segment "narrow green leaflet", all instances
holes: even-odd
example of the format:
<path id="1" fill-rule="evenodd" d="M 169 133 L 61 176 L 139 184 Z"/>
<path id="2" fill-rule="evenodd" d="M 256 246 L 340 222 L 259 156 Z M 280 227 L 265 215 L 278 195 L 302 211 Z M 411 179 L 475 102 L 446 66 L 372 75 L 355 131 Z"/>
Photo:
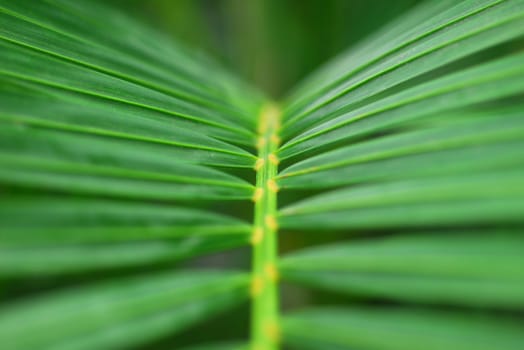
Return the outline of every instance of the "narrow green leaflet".
<path id="1" fill-rule="evenodd" d="M 137 22 L 129 19 L 104 4 L 88 4 L 53 1 L 39 2 L 35 4 L 27 4 L 22 2 L 0 1 L 0 7 L 2 14 L 1 19 L 6 25 L 0 32 L 0 37 L 24 46 L 127 80 L 206 107 L 215 114 L 220 114 L 234 122 L 242 122 L 247 126 L 253 126 L 254 120 L 251 110 L 240 110 L 235 102 L 225 93 L 228 89 L 216 87 L 224 81 L 229 81 L 226 85 L 232 87 L 239 84 L 238 80 L 228 74 L 222 73 L 220 67 L 209 59 L 196 55 Z M 247 89 L 249 93 L 243 93 L 242 98 L 256 104 L 260 102 L 251 89 Z M 212 69 L 202 72 L 203 65 Z M 100 18 L 99 13 L 104 13 L 104 20 Z M 127 35 L 121 35 L 124 27 Z"/>
<path id="2" fill-rule="evenodd" d="M 177 44 L 171 37 L 167 38 L 160 33 L 149 28 L 104 4 L 100 2 L 96 4 L 78 1 L 73 2 L 60 0 L 50 0 L 56 7 L 45 6 L 31 13 L 54 28 L 67 32 L 73 31 L 76 36 L 97 44 L 101 44 L 105 47 L 116 47 L 120 53 L 125 53 L 134 57 L 140 57 L 142 61 L 161 67 L 169 74 L 173 74 L 195 85 L 218 94 L 220 100 L 231 101 L 232 106 L 246 111 L 248 117 L 252 118 L 252 125 L 257 124 L 253 112 L 265 99 L 251 86 L 226 71 L 212 59 L 200 53 Z M 75 23 L 71 18 L 82 18 L 81 23 Z M 133 35 L 122 35 L 122 28 L 126 28 L 126 32 Z M 98 13 L 104 13 L 105 17 L 101 18 Z M 22 12 L 27 13 L 27 7 Z"/>
<path id="3" fill-rule="evenodd" d="M 433 350 L 491 350 L 495 349 L 520 350 L 524 339 L 521 323 L 509 317 L 494 317 L 490 315 L 476 315 L 460 313 L 395 307 L 326 307 L 300 311 L 283 317 L 283 329 L 285 342 L 293 349 L 322 350 L 326 349 L 341 350 L 359 349 L 364 350 L 418 350 L 422 349 Z"/>
<path id="4" fill-rule="evenodd" d="M 281 158 L 285 159 L 305 152 L 343 142 L 356 136 L 380 131 L 403 122 L 432 116 L 438 113 L 444 113 L 456 108 L 477 103 L 490 101 L 504 97 L 516 95 L 524 91 L 524 54 L 516 54 L 454 73 L 402 91 L 359 108 L 353 110 L 319 125 L 296 137 L 283 145 L 280 152 Z"/>
<path id="5" fill-rule="evenodd" d="M 190 237 L 195 237 L 239 235 L 247 242 L 251 229 L 249 225 L 237 219 L 207 211 L 179 206 L 76 197 L 4 195 L 0 202 L 1 246 L 17 246 L 90 243 L 106 243 Z"/>
<path id="6" fill-rule="evenodd" d="M 524 272 L 521 267 L 524 263 L 524 237 L 517 231 L 473 231 L 471 232 L 448 232 L 405 236 L 401 235 L 380 239 L 342 243 L 320 247 L 311 248 L 293 253 L 282 260 L 279 266 L 284 279 L 312 286 L 354 295 L 382 297 L 411 303 L 416 302 L 505 307 L 511 309 L 524 307 Z"/>
<path id="7" fill-rule="evenodd" d="M 469 113 L 467 119 L 461 122 L 443 121 L 442 126 L 432 127 L 422 125 L 415 130 L 374 139 L 370 141 L 353 144 L 330 151 L 294 164 L 281 172 L 279 183 L 285 187 L 323 187 L 337 184 L 352 183 L 379 178 L 386 179 L 399 176 L 412 177 L 418 173 L 431 174 L 456 173 L 461 169 L 465 171 L 480 168 L 496 167 L 509 163 L 522 166 L 522 148 L 520 144 L 524 134 L 524 122 L 522 118 L 522 105 L 509 109 L 494 109 L 488 112 L 478 113 Z M 464 117 L 465 111 L 450 115 L 454 117 L 460 115 Z M 442 165 L 438 167 L 430 166 L 437 163 Z M 439 163 L 439 159 L 447 161 Z M 488 152 L 489 156 L 483 153 Z"/>
<path id="8" fill-rule="evenodd" d="M 13 204 L 17 210 L 5 209 L 6 215 L 12 215 L 11 222 L 3 217 L 2 232 L 0 236 L 0 275 L 16 277 L 71 273 L 86 271 L 138 266 L 149 266 L 161 263 L 167 263 L 198 256 L 203 254 L 247 245 L 250 231 L 249 226 L 210 213 L 173 208 L 159 208 L 159 210 L 170 209 L 170 222 L 155 221 L 148 224 L 147 220 L 160 219 L 149 213 L 149 217 L 132 209 L 155 209 L 143 206 L 136 208 L 124 205 L 119 208 L 117 203 L 106 203 L 88 202 L 91 206 L 77 206 L 76 210 L 83 209 L 84 213 L 71 213 L 76 203 L 66 202 L 54 202 L 49 200 L 39 204 L 58 206 L 53 210 L 47 210 L 43 207 L 17 205 L 16 200 Z M 30 209 L 41 209 L 43 215 L 49 215 L 49 218 L 39 217 Z M 31 225 L 24 225 L 25 215 L 31 215 Z M 130 213 L 116 213 L 117 209 L 131 209 Z M 80 227 L 82 220 L 88 223 Z M 63 209 L 66 204 L 73 208 Z M 109 213 L 100 213 L 105 208 Z M 201 220 L 191 224 L 190 220 Z"/>
<path id="9" fill-rule="evenodd" d="M 3 53 L 0 59 L 1 66 L 0 73 L 16 78 L 89 95 L 160 112 L 169 115 L 233 131 L 242 134 L 250 134 L 249 130 L 239 128 L 232 122 L 217 114 L 181 100 L 136 84 L 131 83 L 89 68 L 81 66 L 14 44 L 0 40 L 0 49 Z M 46 66 L 45 70 L 40 69 L 40 66 Z M 38 65 L 33 64 L 38 61 Z"/>
<path id="10" fill-rule="evenodd" d="M 374 184 L 345 188 L 315 196 L 284 208 L 280 212 L 280 221 L 283 227 L 308 229 L 307 230 L 322 228 L 327 229 L 369 228 L 413 226 L 440 226 L 475 223 L 499 223 L 504 222 L 521 223 L 524 219 L 524 188 L 522 184 L 524 172 L 520 169 L 506 172 L 488 172 L 484 174 L 417 179 L 380 184 Z"/>
<path id="11" fill-rule="evenodd" d="M 230 107 L 225 105 L 214 96 L 187 83 L 181 83 L 179 79 L 173 79 L 163 71 L 157 71 L 151 66 L 131 56 L 124 57 L 109 47 L 102 49 L 98 46 L 85 41 L 79 41 L 74 38 L 21 18 L 16 15 L 5 13 L 0 13 L 0 21 L 5 24 L 0 30 L 0 35 L 3 39 L 36 49 L 89 67 L 156 90 L 179 97 L 209 108 L 227 111 L 241 116 L 240 112 L 236 112 Z"/>
<path id="12" fill-rule="evenodd" d="M 227 272 L 186 271 L 186 272 L 163 272 L 141 277 L 135 277 L 104 282 L 86 287 L 79 287 L 13 303 L 0 311 L 0 339 L 4 347 L 10 349 L 99 349 L 123 348 L 143 343 L 164 335 L 180 331 L 199 321 L 246 300 L 248 295 L 248 277 L 242 274 Z"/>
<path id="13" fill-rule="evenodd" d="M 463 1 L 458 3 L 453 0 L 443 0 L 441 1 L 427 1 L 423 2 L 398 18 L 378 29 L 374 33 L 332 60 L 322 67 L 305 78 L 304 82 L 299 85 L 289 99 L 288 114 L 296 113 L 298 108 L 302 108 L 313 96 L 320 96 L 331 88 L 336 86 L 349 77 L 385 57 L 418 40 L 422 39 L 436 31 L 463 19 L 464 17 L 486 9 L 493 5 L 501 2 L 500 0 L 490 1 Z"/>
<path id="14" fill-rule="evenodd" d="M 474 173 L 507 169 L 524 169 L 524 140 L 475 145 L 460 148 L 382 159 L 374 161 L 359 163 L 318 171 L 313 168 L 308 168 L 308 172 L 288 177 L 283 174 L 278 184 L 283 188 L 311 189 L 316 188 L 330 188 L 353 184 L 372 182 L 380 182 L 454 175 L 466 175 Z"/>
<path id="15" fill-rule="evenodd" d="M 161 33 L 151 30 L 135 19 L 130 19 L 124 14 L 100 3 L 93 3 L 48 1 L 42 1 L 32 4 L 21 2 L 13 2 L 6 0 L 1 0 L 0 3 L 4 12 L 28 22 L 33 23 L 45 29 L 65 35 L 73 39 L 99 46 L 105 50 L 115 50 L 127 59 L 132 58 L 137 58 L 151 69 L 156 66 L 166 74 L 176 80 L 184 81 L 205 91 L 218 93 L 220 89 L 213 83 L 216 73 L 216 64 L 212 64 L 209 76 L 197 70 L 203 64 L 211 62 L 164 37 Z M 130 36 L 124 36 L 122 32 L 129 32 Z M 206 82 L 211 84 L 204 86 Z M 104 15 L 101 19 L 100 13 Z"/>
<path id="16" fill-rule="evenodd" d="M 153 111 L 148 111 L 133 106 L 84 97 L 54 89 L 46 89 L 34 84 L 30 84 L 7 79 L 0 87 L 0 119 L 26 123 L 42 127 L 71 130 L 78 132 L 139 140 L 146 142 L 159 143 L 181 147 L 180 154 L 186 148 L 214 152 L 206 158 L 214 160 L 215 164 L 241 166 L 252 166 L 255 158 L 251 153 L 225 142 L 218 141 L 207 135 L 211 135 L 220 138 L 233 137 L 230 131 L 214 129 L 207 126 L 170 118 Z M 251 138 L 244 139 L 239 134 L 237 141 L 241 143 L 252 142 Z M 195 162 L 205 156 L 205 152 L 193 153 L 202 155 Z"/>
<path id="17" fill-rule="evenodd" d="M 173 206 L 93 199 L 49 197 L 7 197 L 0 201 L 0 275 L 13 277 L 73 273 L 85 271 L 138 266 L 145 266 L 176 261 L 193 257 L 211 252 L 220 251 L 248 244 L 251 228 L 248 224 L 236 219 L 206 211 Z"/>
<path id="18" fill-rule="evenodd" d="M 80 173 L 95 173 L 104 169 L 113 169 L 116 175 L 120 170 L 120 175 L 148 179 L 161 179 L 181 182 L 220 185 L 228 187 L 253 188 L 250 184 L 238 178 L 221 171 L 212 168 L 191 164 L 189 157 L 199 152 L 188 153 L 185 160 L 183 152 L 178 149 L 164 145 L 146 143 L 100 136 L 89 136 L 72 132 L 49 130 L 31 127 L 13 123 L 9 124 L 0 122 L 0 155 L 6 159 L 11 156 L 13 163 L 28 164 L 32 158 L 36 169 L 39 165 L 58 163 L 68 164 L 70 169 L 76 169 Z"/>
<path id="19" fill-rule="evenodd" d="M 26 278 L 78 273 L 93 271 L 107 271 L 111 269 L 127 268 L 149 266 L 161 266 L 166 263 L 172 264 L 177 261 L 196 257 L 215 252 L 222 252 L 235 247 L 248 245 L 248 235 L 232 234 L 217 235 L 177 237 L 166 240 L 134 241 L 115 243 L 84 243 L 75 245 L 69 244 L 36 245 L 0 247 L 0 277 Z M 136 229 L 129 229 L 125 232 L 132 236 L 137 234 Z M 17 230 L 10 233 L 25 234 L 24 230 Z M 78 233 L 73 230 L 73 234 Z"/>
<path id="20" fill-rule="evenodd" d="M 61 163 L 46 164 L 41 167 L 35 166 L 33 160 L 28 160 L 30 164 L 20 164 L 19 160 L 8 159 L 4 158 L 0 162 L 3 167 L 0 171 L 0 182 L 11 185 L 35 189 L 54 190 L 68 194 L 94 195 L 133 199 L 169 201 L 174 200 L 247 200 L 252 196 L 252 192 L 248 188 L 241 190 L 228 187 L 198 184 L 192 185 L 186 182 L 176 183 L 162 179 L 155 181 L 142 179 L 141 176 L 133 177 L 122 177 L 119 172 L 103 171 L 99 174 L 94 174 L 79 172 L 75 169 L 70 169 L 70 165 Z"/>
<path id="21" fill-rule="evenodd" d="M 322 94 L 318 100 L 310 103 L 314 107 L 289 119 L 288 124 L 293 126 L 293 135 L 307 127 L 340 115 L 340 111 L 333 116 L 332 112 L 337 112 L 342 108 L 346 109 L 350 106 L 417 76 L 478 51 L 518 37 L 524 34 L 522 27 L 524 23 L 524 3 L 518 0 L 511 1 L 466 1 L 457 6 L 451 8 L 448 13 L 443 12 L 429 21 L 438 23 L 442 21 L 442 17 L 448 16 L 449 23 L 442 29 L 422 38 L 422 39 L 404 47 L 389 57 L 356 74 L 329 92 Z M 324 108 L 317 107 L 330 103 Z M 457 18 L 462 18 L 456 24 Z M 289 130 L 284 136 L 289 136 Z M 355 67 L 353 62 L 350 66 Z"/>
<path id="22" fill-rule="evenodd" d="M 176 161 L 176 151 L 161 145 L 154 145 L 128 141 L 84 136 L 72 133 L 41 130 L 17 125 L 2 124 L 0 147 L 0 178 L 6 183 L 84 193 L 94 193 L 137 198 L 154 199 L 236 199 L 249 198 L 252 194 L 252 185 L 242 180 L 222 172 L 208 168 Z"/>

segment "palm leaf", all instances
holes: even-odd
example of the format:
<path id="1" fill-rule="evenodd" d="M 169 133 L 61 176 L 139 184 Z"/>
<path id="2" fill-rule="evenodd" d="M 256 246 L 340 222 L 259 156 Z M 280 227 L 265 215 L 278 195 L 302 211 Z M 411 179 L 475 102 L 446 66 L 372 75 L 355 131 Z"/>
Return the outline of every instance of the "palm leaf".
<path id="1" fill-rule="evenodd" d="M 195 349 L 231 349 L 276 350 L 282 344 L 300 349 L 520 349 L 523 339 L 520 313 L 524 303 L 523 246 L 524 202 L 524 129 L 522 97 L 524 93 L 524 54 L 518 51 L 524 34 L 524 0 L 427 1 L 411 10 L 314 72 L 295 88 L 279 107 L 210 58 L 175 42 L 102 2 L 54 0 L 28 2 L 0 0 L 0 272 L 7 300 L 0 309 L 0 341 L 6 349 L 104 349 L 145 347 L 251 298 L 251 338 L 210 343 L 203 335 Z M 279 315 L 278 278 L 350 299 L 356 305 L 313 308 Z M 253 244 L 251 274 L 178 268 L 180 262 L 206 254 L 249 245 Z M 291 252 L 278 262 L 277 233 L 280 229 L 300 234 L 300 241 L 323 240 L 327 233 L 344 241 Z M 51 286 L 42 290 L 30 285 L 43 280 Z"/>
<path id="2" fill-rule="evenodd" d="M 280 264 L 283 275 L 286 279 L 345 293 L 354 294 L 382 296 L 406 302 L 445 303 L 449 304 L 506 307 L 510 309 L 524 307 L 524 275 L 521 268 L 522 262 L 523 237 L 517 232 L 482 231 L 465 233 L 460 232 L 432 234 L 421 234 L 413 236 L 396 236 L 380 240 L 364 241 L 321 247 L 299 252 L 283 259 Z"/>
<path id="3" fill-rule="evenodd" d="M 297 349 L 350 349 L 356 346 L 362 349 L 420 349 L 420 347 L 433 350 L 456 349 L 487 350 L 501 346 L 505 349 L 521 349 L 521 324 L 510 318 L 502 317 L 496 320 L 484 317 L 468 317 L 458 312 L 448 312 L 419 309 L 398 308 L 366 308 L 362 307 L 340 308 L 326 307 L 301 311 L 288 316 L 284 321 L 284 330 L 286 338 Z"/>
<path id="4" fill-rule="evenodd" d="M 205 253 L 245 245 L 249 239 L 250 227 L 241 221 L 211 212 L 169 205 L 126 202 L 110 200 L 50 197 L 36 198 L 18 196 L 14 198 L 6 198 L 0 202 L 1 214 L 0 276 L 45 275 L 67 273 L 92 270 L 146 265 L 175 261 Z"/>
<path id="5" fill-rule="evenodd" d="M 403 27 L 389 28 L 390 32 L 377 39 L 378 43 L 371 39 L 362 46 L 376 45 L 376 49 L 367 51 L 367 47 L 356 50 L 345 57 L 346 62 L 352 60 L 351 67 L 357 67 L 347 72 L 347 63 L 341 67 L 335 64 L 330 67 L 334 75 L 339 77 L 329 92 L 323 91 L 318 101 L 311 98 L 310 93 L 303 93 L 304 98 L 312 99 L 315 110 L 322 106 L 327 106 L 316 114 L 308 114 L 310 108 L 300 114 L 293 111 L 288 123 L 294 123 L 293 130 L 300 130 L 295 122 L 299 119 L 316 119 L 316 123 L 323 121 L 319 114 L 332 120 L 331 112 L 346 109 L 357 101 L 366 99 L 410 79 L 475 52 L 522 35 L 523 5 L 518 1 L 502 1 L 496 0 L 486 1 L 470 0 L 452 5 L 448 3 L 448 9 L 435 13 L 433 8 L 440 8 L 442 4 L 429 4 L 427 9 L 423 9 L 415 15 L 417 23 L 408 30 Z M 427 15 L 433 15 L 426 22 Z M 408 20 L 401 25 L 409 25 Z M 391 35 L 398 35 L 392 40 Z"/>
<path id="6" fill-rule="evenodd" d="M 524 54 L 517 54 L 460 71 L 413 87 L 332 118 L 328 121 L 312 128 L 283 145 L 281 155 L 283 159 L 324 146 L 325 147 L 335 143 L 345 142 L 349 139 L 379 131 L 400 123 L 429 116 L 438 113 L 444 113 L 452 109 L 519 94 L 523 91 L 524 59 Z"/>
<path id="7" fill-rule="evenodd" d="M 447 116 L 452 117 L 455 121 L 443 120 L 442 125 L 431 127 L 420 125 L 413 130 L 342 147 L 296 163 L 284 170 L 280 175 L 280 184 L 285 187 L 298 187 L 303 188 L 326 187 L 363 182 L 379 179 L 386 180 L 393 178 L 409 178 L 422 175 L 429 176 L 459 173 L 461 168 L 470 171 L 475 168 L 494 169 L 504 166 L 520 167 L 522 159 L 519 154 L 523 148 L 518 146 L 522 139 L 521 128 L 522 120 L 521 116 L 522 106 L 470 112 L 462 111 Z M 430 167 L 440 159 L 445 160 L 440 167 Z M 430 122 L 438 123 L 439 115 L 434 115 Z"/>
<path id="8" fill-rule="evenodd" d="M 182 330 L 191 324 L 242 301 L 247 297 L 247 288 L 248 280 L 245 275 L 222 272 L 199 272 L 162 273 L 145 277 L 136 277 L 125 280 L 117 280 L 98 285 L 64 291 L 37 299 L 11 305 L 0 313 L 1 338 L 5 347 L 15 349 L 72 349 L 115 348 L 141 343 L 164 334 Z"/>
<path id="9" fill-rule="evenodd" d="M 169 267 L 181 260 L 248 244 L 251 227 L 245 220 L 218 213 L 216 202 L 224 200 L 232 202 L 251 199 L 254 187 L 233 173 L 232 169 L 253 167 L 256 157 L 245 148 L 255 141 L 255 112 L 263 99 L 209 60 L 171 43 L 142 25 L 101 4 L 76 4 L 54 1 L 33 3 L 1 1 L 0 116 L 0 182 L 7 191 L 0 202 L 0 276 L 6 281 L 58 275 L 149 267 L 150 275 L 99 283 L 91 280 L 83 287 L 48 292 L 13 303 L 0 311 L 0 338 L 4 347 L 14 349 L 70 349 L 119 348 L 145 344 L 157 338 L 179 332 L 199 321 L 242 302 L 248 297 L 248 279 L 245 275 L 222 272 L 155 272 L 154 269 Z M 117 28 L 99 21 L 97 11 L 112 19 Z M 135 34 L 135 39 L 126 41 L 123 31 Z M 151 55 L 152 45 L 159 50 Z"/>
<path id="10" fill-rule="evenodd" d="M 514 171 L 485 173 L 481 175 L 453 176 L 400 181 L 340 189 L 311 198 L 283 209 L 281 213 L 281 223 L 283 227 L 309 229 L 327 228 L 338 229 L 364 227 L 370 228 L 375 227 L 421 226 L 432 225 L 439 226 L 469 224 L 475 223 L 492 224 L 508 222 L 515 223 L 522 223 L 524 211 L 523 189 L 520 185 L 524 175 L 521 169 Z"/>

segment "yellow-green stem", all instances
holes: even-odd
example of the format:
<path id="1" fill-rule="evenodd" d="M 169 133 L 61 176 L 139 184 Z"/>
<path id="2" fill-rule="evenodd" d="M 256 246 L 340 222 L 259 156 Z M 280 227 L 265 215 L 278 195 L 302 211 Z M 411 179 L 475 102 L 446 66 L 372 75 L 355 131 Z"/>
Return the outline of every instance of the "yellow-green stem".
<path id="1" fill-rule="evenodd" d="M 256 188 L 253 198 L 255 205 L 254 227 L 251 242 L 253 246 L 253 258 L 251 294 L 252 298 L 251 333 L 251 350 L 278 350 L 279 336 L 278 299 L 277 242 L 277 193 L 278 189 L 275 179 L 277 174 L 278 160 L 276 153 L 279 143 L 278 133 L 280 121 L 280 112 L 276 106 L 270 103 L 262 108 L 259 118 L 257 149 L 259 157 L 255 166 L 256 176 Z"/>

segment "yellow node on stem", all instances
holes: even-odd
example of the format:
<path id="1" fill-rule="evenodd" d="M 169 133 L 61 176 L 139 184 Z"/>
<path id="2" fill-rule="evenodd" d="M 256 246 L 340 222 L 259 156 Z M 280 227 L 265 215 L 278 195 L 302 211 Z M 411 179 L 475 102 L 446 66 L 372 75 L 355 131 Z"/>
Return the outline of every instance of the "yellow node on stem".
<path id="1" fill-rule="evenodd" d="M 264 286 L 264 282 L 262 277 L 258 276 L 254 276 L 251 282 L 251 284 L 250 293 L 253 298 L 254 296 L 254 298 L 260 295 L 262 291 Z"/>
<path id="2" fill-rule="evenodd" d="M 262 158 L 258 158 L 256 162 L 255 163 L 254 167 L 255 171 L 259 171 L 264 165 L 265 164 L 265 160 Z"/>
<path id="3" fill-rule="evenodd" d="M 265 222 L 266 226 L 272 230 L 277 230 L 278 226 L 278 224 L 274 216 L 272 215 L 266 215 L 265 220 Z"/>
<path id="4" fill-rule="evenodd" d="M 272 153 L 268 155 L 268 159 L 272 164 L 277 165 L 279 164 L 279 160 L 277 156 L 274 154 Z"/>
<path id="5" fill-rule="evenodd" d="M 278 343 L 280 339 L 280 330 L 278 325 L 276 321 L 272 320 L 268 320 L 264 325 L 264 330 L 267 337 L 270 341 L 274 343 Z"/>
<path id="6" fill-rule="evenodd" d="M 269 280 L 275 282 L 278 280 L 279 276 L 278 270 L 276 268 L 274 264 L 270 263 L 269 263 L 264 267 L 265 274 Z"/>
<path id="7" fill-rule="evenodd" d="M 255 227 L 253 231 L 250 242 L 251 242 L 251 244 L 255 245 L 259 244 L 262 240 L 264 235 L 264 232 L 262 228 L 260 227 Z"/>
<path id="8" fill-rule="evenodd" d="M 252 201 L 256 203 L 257 202 L 258 202 L 262 199 L 264 192 L 263 188 L 256 188 L 252 197 Z"/>
<path id="9" fill-rule="evenodd" d="M 268 190 L 274 193 L 278 192 L 279 188 L 275 180 L 273 179 L 269 179 L 267 183 Z"/>

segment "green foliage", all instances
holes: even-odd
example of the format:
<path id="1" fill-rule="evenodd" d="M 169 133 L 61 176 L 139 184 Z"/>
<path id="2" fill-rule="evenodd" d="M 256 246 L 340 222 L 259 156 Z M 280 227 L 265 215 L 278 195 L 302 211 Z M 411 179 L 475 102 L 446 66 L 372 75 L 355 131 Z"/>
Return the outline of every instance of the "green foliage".
<path id="1" fill-rule="evenodd" d="M 12 349 L 76 349 L 119 348 L 142 343 L 167 333 L 179 331 L 195 322 L 247 298 L 246 287 L 249 280 L 247 276 L 223 272 L 168 272 L 137 278 L 114 281 L 34 299 L 3 310 L 0 320 L 3 346 Z"/>
<path id="2" fill-rule="evenodd" d="M 49 349 L 186 348 L 183 334 L 191 326 L 243 305 L 251 296 L 251 335 L 238 339 L 208 339 L 205 329 L 198 335 L 199 341 L 187 350 L 273 350 L 285 345 L 295 349 L 444 350 L 523 349 L 524 265 L 524 54 L 520 50 L 524 33 L 524 0 L 429 1 L 415 7 L 310 75 L 277 108 L 266 97 L 205 56 L 188 49 L 102 2 L 57 0 L 31 1 L 0 0 L 0 286 L 3 297 L 0 309 L 0 343 L 4 349 Z M 251 245 L 252 273 L 197 267 L 217 264 L 197 260 L 201 256 Z M 331 305 L 289 311 L 278 289 L 277 279 L 304 286 L 313 303 L 327 294 Z M 222 323 L 235 327 L 230 319 L 213 320 L 213 329 Z M 278 259 L 278 242 L 284 241 L 284 258 Z M 337 239 L 325 245 L 327 236 Z"/>
<path id="3" fill-rule="evenodd" d="M 475 232 L 420 233 L 407 236 L 397 235 L 383 239 L 342 243 L 304 250 L 286 257 L 280 265 L 283 274 L 286 279 L 350 294 L 374 295 L 407 302 L 421 302 L 431 304 L 494 306 L 511 309 L 524 306 L 524 272 L 521 268 L 524 239 L 517 231 L 502 232 L 490 230 Z"/>
<path id="4" fill-rule="evenodd" d="M 353 308 L 334 308 L 312 309 L 292 314 L 284 322 L 284 331 L 290 342 L 297 348 L 310 350 L 317 349 L 351 349 L 356 347 L 364 349 L 390 349 L 399 350 L 404 349 L 413 350 L 421 348 L 435 350 L 453 349 L 484 350 L 497 348 L 512 349 L 521 349 L 522 345 L 521 324 L 511 319 L 500 318 L 496 320 L 484 317 L 472 316 L 466 318 L 463 314 L 406 307 L 394 308 L 351 307 Z"/>

